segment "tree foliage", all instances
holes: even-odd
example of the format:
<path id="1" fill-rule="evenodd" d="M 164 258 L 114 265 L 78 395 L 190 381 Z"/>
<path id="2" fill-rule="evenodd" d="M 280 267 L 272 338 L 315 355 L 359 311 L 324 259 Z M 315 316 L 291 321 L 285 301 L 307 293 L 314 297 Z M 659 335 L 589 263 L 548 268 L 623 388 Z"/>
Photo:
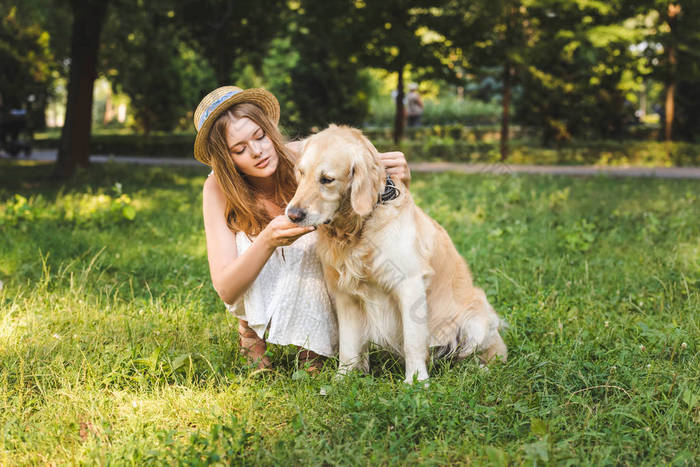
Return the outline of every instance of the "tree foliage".
<path id="1" fill-rule="evenodd" d="M 107 22 L 102 53 L 102 68 L 116 88 L 130 97 L 132 110 L 138 129 L 146 133 L 155 130 L 169 131 L 179 126 L 189 127 L 192 123 L 185 118 L 199 102 L 201 88 L 214 88 L 216 83 L 211 68 L 184 42 L 179 24 L 173 19 L 175 14 L 170 1 L 152 1 L 139 8 L 134 0 L 130 2 L 122 1 L 121 8 L 114 8 Z"/>
<path id="2" fill-rule="evenodd" d="M 356 2 L 357 10 L 356 17 L 361 25 L 361 37 L 365 37 L 365 43 L 360 58 L 364 64 L 397 74 L 396 111 L 394 121 L 394 140 L 398 142 L 403 137 L 404 123 L 404 72 L 409 66 L 416 72 L 416 76 L 448 78 L 452 76 L 449 65 L 445 60 L 448 49 L 444 35 L 430 27 L 440 23 L 434 19 L 440 15 L 440 8 L 445 0 L 387 0 L 383 2 Z"/>
<path id="3" fill-rule="evenodd" d="M 92 110 L 94 82 L 97 77 L 97 66 L 100 38 L 108 6 L 108 1 L 90 0 L 72 0 L 70 4 L 73 18 L 70 36 L 70 68 L 68 82 L 65 122 L 62 130 L 53 177 L 61 179 L 71 177 L 77 167 L 88 167 L 90 163 L 89 143 L 91 131 Z"/>
<path id="4" fill-rule="evenodd" d="M 508 155 L 508 145 L 512 90 L 523 68 L 523 52 L 525 45 L 525 31 L 526 24 L 523 20 L 523 6 L 520 0 L 448 0 L 435 20 L 437 30 L 443 31 L 448 40 L 446 45 L 453 49 L 448 64 L 458 78 L 462 78 L 467 71 L 470 76 L 485 77 L 500 83 L 502 108 L 501 123 L 501 159 L 505 160 Z"/>
<path id="5" fill-rule="evenodd" d="M 42 26 L 40 22 L 31 18 L 19 18 L 17 7 L 0 7 L 0 61 L 2 68 L 0 75 L 0 96 L 4 109 L 25 108 L 29 113 L 30 121 L 37 126 L 42 126 L 44 107 L 49 94 L 53 71 L 56 71 L 57 65 L 50 47 L 50 35 Z"/>
<path id="6" fill-rule="evenodd" d="M 195 49 L 208 61 L 214 71 L 218 85 L 228 85 L 247 63 L 259 68 L 271 41 L 284 29 L 283 20 L 287 3 L 283 0 L 236 0 L 171 0 L 177 23 Z M 234 71 L 234 63 L 238 69 Z"/>
<path id="7" fill-rule="evenodd" d="M 696 140 L 700 135 L 700 1 L 671 1 L 651 0 L 647 2 L 651 12 L 650 16 L 654 21 L 649 39 L 651 44 L 648 56 L 650 60 L 649 66 L 652 76 L 666 85 L 666 102 L 664 108 L 664 117 L 669 116 L 669 105 L 672 109 L 671 127 L 666 129 L 667 136 L 676 137 L 687 140 Z"/>
<path id="8" fill-rule="evenodd" d="M 398 77 L 395 136 L 401 137 L 404 72 L 409 70 L 413 79 L 436 79 L 461 86 L 486 79 L 497 84 L 482 93 L 482 98 L 503 102 L 502 153 L 507 152 L 508 123 L 512 113 L 517 122 L 538 132 L 547 145 L 575 138 L 622 138 L 635 119 L 634 111 L 643 105 L 637 98 L 653 86 L 665 88 L 662 98 L 650 104 L 665 112 L 668 137 L 695 140 L 700 129 L 700 3 L 696 0 L 608 0 L 386 0 L 378 3 L 365 0 L 239 0 L 109 0 L 110 10 L 99 46 L 101 57 L 98 70 L 118 90 L 128 95 L 138 128 L 146 132 L 188 127 L 192 111 L 203 94 L 220 84 L 245 83 L 270 87 L 282 104 L 282 123 L 297 134 L 333 122 L 361 125 L 366 119 L 372 88 L 367 68 L 380 68 Z M 74 42 L 70 26 L 78 16 L 90 27 L 85 11 L 107 2 L 92 0 L 26 0 L 0 6 L 0 93 L 6 106 L 29 106 L 40 122 L 49 93 L 57 78 L 67 78 L 77 63 L 85 69 L 72 77 L 74 91 L 82 94 L 82 106 L 91 105 L 87 90 L 95 74 L 80 47 L 90 41 Z M 83 109 L 72 124 L 84 129 L 90 114 Z M 71 150 L 82 153 L 87 145 L 82 143 Z M 26 104 L 29 95 L 34 96 L 34 105 Z"/>
<path id="9" fill-rule="evenodd" d="M 358 125 L 362 123 L 368 111 L 368 84 L 361 72 L 361 66 L 358 57 L 362 42 L 348 39 L 357 36 L 357 24 L 353 15 L 355 10 L 354 2 L 349 0 L 330 2 L 323 0 L 302 0 L 293 6 L 290 21 L 291 44 L 298 52 L 298 58 L 290 74 L 289 90 L 283 92 L 284 99 L 294 102 L 295 116 L 290 122 L 292 130 L 303 134 L 313 127 L 322 127 L 331 122 Z"/>

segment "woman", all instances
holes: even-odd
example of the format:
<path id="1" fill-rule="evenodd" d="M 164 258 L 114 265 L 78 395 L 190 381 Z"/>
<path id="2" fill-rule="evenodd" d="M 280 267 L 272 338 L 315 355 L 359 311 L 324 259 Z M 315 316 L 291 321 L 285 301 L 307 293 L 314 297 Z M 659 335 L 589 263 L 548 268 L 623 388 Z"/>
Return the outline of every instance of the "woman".
<path id="1" fill-rule="evenodd" d="M 238 317 L 241 349 L 250 362 L 261 368 L 267 367 L 265 332 L 268 342 L 284 345 L 292 344 L 306 349 L 300 354 L 300 360 L 313 360 L 318 354 L 331 357 L 337 350 L 337 327 L 334 311 L 324 283 L 321 268 L 314 251 L 316 236 L 314 227 L 299 227 L 284 216 L 284 208 L 297 189 L 293 168 L 301 142 L 285 143 L 278 127 L 280 109 L 277 99 L 266 90 L 226 86 L 214 90 L 201 101 L 195 112 L 194 121 L 197 132 L 194 151 L 195 158 L 213 168 L 203 187 L 203 209 L 208 258 L 213 286 L 230 311 Z M 404 155 L 398 151 L 380 155 L 388 173 L 408 183 L 410 176 Z"/>

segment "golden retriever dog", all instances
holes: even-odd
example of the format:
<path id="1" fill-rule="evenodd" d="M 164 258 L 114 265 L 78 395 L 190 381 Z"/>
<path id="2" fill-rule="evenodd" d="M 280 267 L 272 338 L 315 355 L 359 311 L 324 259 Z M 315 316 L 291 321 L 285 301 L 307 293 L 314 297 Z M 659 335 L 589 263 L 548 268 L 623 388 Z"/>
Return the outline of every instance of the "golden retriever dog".
<path id="1" fill-rule="evenodd" d="M 373 342 L 405 357 L 406 382 L 428 379 L 427 363 L 431 347 L 439 347 L 438 352 L 463 358 L 477 351 L 484 363 L 496 356 L 505 362 L 507 349 L 499 333 L 502 322 L 487 300 L 483 290 L 474 286 L 467 264 L 457 251 L 445 230 L 416 206 L 409 192 L 401 182 L 388 179 L 374 146 L 356 129 L 333 126 L 305 140 L 297 166 L 298 188 L 285 213 L 291 221 L 304 226 L 317 225 L 319 237 L 317 247 L 329 291 L 335 302 L 339 327 L 339 376 L 352 369 L 369 371 L 368 343 Z M 384 195 L 385 190 L 399 195 L 395 197 Z"/>

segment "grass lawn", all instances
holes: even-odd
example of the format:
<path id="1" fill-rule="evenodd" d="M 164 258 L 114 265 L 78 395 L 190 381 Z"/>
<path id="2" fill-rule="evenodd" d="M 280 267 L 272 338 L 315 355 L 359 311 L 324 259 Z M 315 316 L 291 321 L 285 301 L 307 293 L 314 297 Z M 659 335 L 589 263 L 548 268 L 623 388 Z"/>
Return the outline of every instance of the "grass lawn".
<path id="1" fill-rule="evenodd" d="M 50 167 L 0 161 L 0 408 L 0 463 L 196 464 L 214 461 L 255 464 L 551 464 L 696 465 L 700 456 L 700 189 L 698 181 L 441 174 L 415 175 L 412 189 L 417 203 L 444 226 L 510 329 L 503 334 L 510 351 L 509 362 L 482 369 L 475 360 L 432 363 L 430 389 L 404 385 L 402 364 L 384 351 L 372 351 L 372 374 L 333 381 L 336 362 L 330 361 L 317 377 L 296 369 L 294 348 L 273 348 L 274 371 L 258 373 L 245 365 L 238 352 L 235 322 L 225 311 L 209 282 L 201 215 L 201 187 L 206 171 L 193 169 L 97 165 L 63 188 L 38 181 Z"/>

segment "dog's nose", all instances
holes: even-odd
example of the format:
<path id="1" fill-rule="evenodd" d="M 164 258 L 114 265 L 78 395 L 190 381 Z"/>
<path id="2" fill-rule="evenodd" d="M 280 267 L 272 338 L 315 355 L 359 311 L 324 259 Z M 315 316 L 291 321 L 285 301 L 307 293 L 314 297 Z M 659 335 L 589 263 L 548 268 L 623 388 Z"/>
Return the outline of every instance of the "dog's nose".
<path id="1" fill-rule="evenodd" d="M 297 223 L 303 221 L 303 220 L 306 216 L 306 212 L 302 209 L 292 206 L 293 207 L 288 207 L 287 211 L 287 215 L 289 219 L 293 222 Z"/>

